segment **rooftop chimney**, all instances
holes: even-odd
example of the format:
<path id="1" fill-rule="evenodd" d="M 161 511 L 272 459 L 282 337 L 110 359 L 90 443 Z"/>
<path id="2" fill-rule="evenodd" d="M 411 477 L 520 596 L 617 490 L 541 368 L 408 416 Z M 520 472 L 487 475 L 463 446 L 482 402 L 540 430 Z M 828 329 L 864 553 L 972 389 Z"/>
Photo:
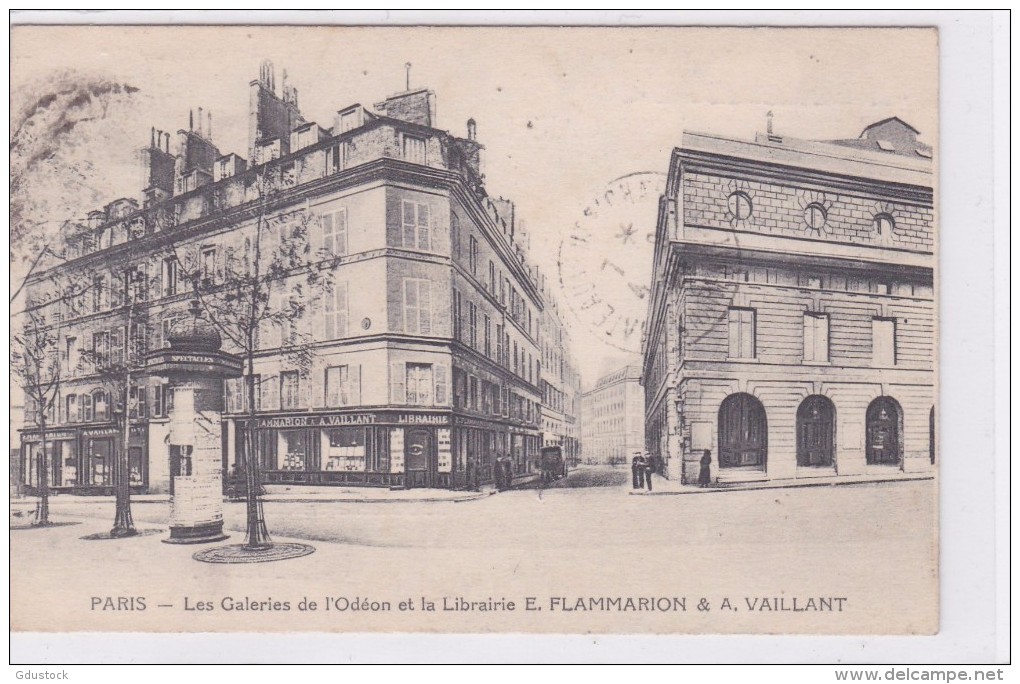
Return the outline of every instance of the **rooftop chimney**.
<path id="1" fill-rule="evenodd" d="M 476 122 L 473 118 L 469 118 L 467 122 L 467 135 L 468 139 L 472 141 L 476 141 L 477 137 L 477 126 Z"/>

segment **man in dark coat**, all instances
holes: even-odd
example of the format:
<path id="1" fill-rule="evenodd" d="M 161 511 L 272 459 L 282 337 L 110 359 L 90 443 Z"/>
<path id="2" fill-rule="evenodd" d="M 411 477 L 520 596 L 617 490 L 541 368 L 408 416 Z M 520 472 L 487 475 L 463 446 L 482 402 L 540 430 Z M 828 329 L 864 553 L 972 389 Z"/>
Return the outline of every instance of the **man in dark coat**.
<path id="1" fill-rule="evenodd" d="M 632 485 L 633 489 L 642 489 L 644 486 L 644 477 L 645 471 L 643 458 L 640 453 L 635 453 L 635 454 L 632 460 Z"/>
<path id="2" fill-rule="evenodd" d="M 653 490 L 652 476 L 655 469 L 655 460 L 651 455 L 646 453 L 644 457 L 645 473 L 645 478 L 648 492 Z"/>
<path id="3" fill-rule="evenodd" d="M 710 450 L 704 450 L 702 458 L 700 460 L 700 469 L 698 481 L 698 487 L 708 487 L 711 483 L 710 465 L 712 460 Z"/>

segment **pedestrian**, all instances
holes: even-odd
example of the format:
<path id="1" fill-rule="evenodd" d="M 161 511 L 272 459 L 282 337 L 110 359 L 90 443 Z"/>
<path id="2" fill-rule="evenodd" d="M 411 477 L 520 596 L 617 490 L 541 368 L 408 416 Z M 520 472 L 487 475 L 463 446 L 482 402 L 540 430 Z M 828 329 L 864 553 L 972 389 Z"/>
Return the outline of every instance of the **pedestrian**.
<path id="1" fill-rule="evenodd" d="M 710 468 L 712 459 L 710 450 L 705 449 L 700 460 L 700 469 L 698 481 L 698 487 L 708 487 L 711 483 L 711 477 Z"/>
<path id="2" fill-rule="evenodd" d="M 632 460 L 632 489 L 642 489 L 644 486 L 644 466 L 642 457 L 640 453 L 636 452 Z"/>
<path id="3" fill-rule="evenodd" d="M 501 469 L 504 482 L 504 486 L 507 490 L 511 488 L 513 477 L 513 468 L 511 459 L 508 455 L 504 455 Z"/>
<path id="4" fill-rule="evenodd" d="M 646 453 L 644 458 L 645 468 L 645 476 L 648 492 L 653 490 L 652 476 L 655 469 L 655 460 L 651 455 Z"/>

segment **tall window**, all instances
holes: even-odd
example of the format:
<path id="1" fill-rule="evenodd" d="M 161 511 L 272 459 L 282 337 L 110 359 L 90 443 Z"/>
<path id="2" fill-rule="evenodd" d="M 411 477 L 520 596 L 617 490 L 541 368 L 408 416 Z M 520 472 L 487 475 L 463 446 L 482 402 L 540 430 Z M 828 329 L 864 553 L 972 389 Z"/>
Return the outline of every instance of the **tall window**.
<path id="1" fill-rule="evenodd" d="M 477 275 L 478 247 L 478 243 L 476 238 L 472 235 L 469 239 L 469 269 L 473 275 Z"/>
<path id="2" fill-rule="evenodd" d="M 299 379 L 299 375 L 298 371 L 282 371 L 280 377 L 280 387 L 281 409 L 291 409 L 300 407 Z"/>
<path id="3" fill-rule="evenodd" d="M 454 338 L 461 341 L 462 331 L 462 301 L 461 294 L 458 290 L 454 289 L 453 306 L 453 318 Z"/>
<path id="4" fill-rule="evenodd" d="M 424 279 L 406 278 L 404 282 L 403 292 L 404 296 L 404 331 L 409 334 L 419 334 L 426 335 L 431 334 L 431 284 L 429 280 Z"/>
<path id="5" fill-rule="evenodd" d="M 451 240 L 452 250 L 454 258 L 459 259 L 461 258 L 461 240 L 460 223 L 459 218 L 455 215 L 451 215 Z"/>
<path id="6" fill-rule="evenodd" d="M 341 339 L 347 335 L 349 314 L 348 301 L 348 288 L 346 282 L 324 282 L 322 296 L 325 330 L 328 339 Z"/>
<path id="7" fill-rule="evenodd" d="M 215 282 L 216 276 L 217 247 L 206 247 L 201 250 L 201 255 L 200 270 L 203 281 L 211 282 Z"/>
<path id="8" fill-rule="evenodd" d="M 323 239 L 323 249 L 329 254 L 336 256 L 346 255 L 348 251 L 347 238 L 347 212 L 345 208 L 338 211 L 322 215 L 320 219 Z"/>
<path id="9" fill-rule="evenodd" d="M 756 354 L 755 331 L 755 310 L 746 308 L 730 308 L 728 322 L 729 344 L 729 358 L 755 358 Z"/>
<path id="10" fill-rule="evenodd" d="M 805 313 L 803 319 L 804 361 L 827 362 L 829 359 L 829 318 L 827 314 L 813 313 Z"/>
<path id="11" fill-rule="evenodd" d="M 97 275 L 93 277 L 92 290 L 92 311 L 97 312 L 105 310 L 109 303 L 108 294 L 106 284 L 105 277 L 101 275 Z"/>
<path id="12" fill-rule="evenodd" d="M 895 340 L 896 324 L 895 319 L 887 318 L 874 318 L 872 328 L 873 365 L 881 367 L 888 367 L 896 364 L 896 347 Z"/>
<path id="13" fill-rule="evenodd" d="M 65 417 L 66 415 L 66 422 L 81 422 L 81 416 L 79 412 L 78 395 L 72 394 L 67 396 L 65 400 L 66 408 Z"/>
<path id="14" fill-rule="evenodd" d="M 162 284 L 162 296 L 171 296 L 177 294 L 178 288 L 178 263 L 176 258 L 172 256 L 163 259 L 162 264 L 162 272 L 161 276 Z"/>
<path id="15" fill-rule="evenodd" d="M 431 250 L 430 219 L 430 208 L 428 204 L 404 200 L 402 204 L 402 247 L 409 249 Z"/>
<path id="16" fill-rule="evenodd" d="M 488 286 L 489 292 L 495 295 L 496 289 L 496 274 L 495 265 L 493 261 L 489 259 L 488 266 Z"/>
<path id="17" fill-rule="evenodd" d="M 345 365 L 325 368 L 325 397 L 327 406 L 332 407 L 355 405 L 360 403 L 360 366 L 352 366 Z"/>
<path id="18" fill-rule="evenodd" d="M 469 342 L 472 348 L 477 348 L 477 308 L 474 302 L 469 302 L 468 307 L 469 307 L 468 326 Z"/>
<path id="19" fill-rule="evenodd" d="M 69 336 L 65 338 L 66 349 L 65 354 L 68 369 L 73 373 L 77 368 L 80 362 L 80 352 L 78 345 L 77 337 Z"/>
<path id="20" fill-rule="evenodd" d="M 502 364 L 503 362 L 503 326 L 500 324 L 496 324 L 496 354 L 495 358 L 496 362 Z"/>
<path id="21" fill-rule="evenodd" d="M 408 161 L 418 164 L 426 164 L 426 144 L 425 139 L 404 134 L 403 137 L 403 157 Z"/>
<path id="22" fill-rule="evenodd" d="M 351 156 L 350 151 L 350 145 L 347 141 L 327 148 L 326 155 L 326 173 L 329 174 L 337 173 L 349 166 Z"/>
<path id="23" fill-rule="evenodd" d="M 407 363 L 406 368 L 406 403 L 414 405 L 433 405 L 433 369 L 432 364 Z"/>
<path id="24" fill-rule="evenodd" d="M 93 405 L 93 398 L 91 394 L 86 393 L 81 396 L 82 416 L 84 422 L 90 422 L 94 420 Z"/>
<path id="25" fill-rule="evenodd" d="M 488 315 L 484 315 L 484 352 L 487 357 L 491 357 L 492 350 L 491 349 L 491 322 Z"/>

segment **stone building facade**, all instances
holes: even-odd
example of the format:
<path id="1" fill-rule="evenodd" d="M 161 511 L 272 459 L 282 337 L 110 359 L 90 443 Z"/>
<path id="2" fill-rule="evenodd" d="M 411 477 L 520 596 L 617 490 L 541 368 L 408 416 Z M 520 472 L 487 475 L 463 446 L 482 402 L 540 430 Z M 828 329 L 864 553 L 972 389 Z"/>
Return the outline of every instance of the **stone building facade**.
<path id="1" fill-rule="evenodd" d="M 750 141 L 687 133 L 671 159 L 666 193 L 660 201 L 649 313 L 642 349 L 648 448 L 664 460 L 668 476 L 687 482 L 696 480 L 703 450 L 711 451 L 713 479 L 722 482 L 927 472 L 935 465 L 935 380 L 937 323 L 934 290 L 935 217 L 933 207 L 932 150 L 909 125 L 893 117 L 867 127 L 858 138 L 823 142 L 802 140 L 766 133 Z"/>
<path id="2" fill-rule="evenodd" d="M 605 375 L 597 380 L 593 388 L 582 395 L 582 406 L 581 423 L 583 452 L 585 461 L 614 465 L 629 462 L 636 452 L 643 452 L 645 448 L 644 413 L 644 394 L 641 384 L 641 366 L 631 364 Z"/>
<path id="3" fill-rule="evenodd" d="M 564 459 L 569 463 L 576 463 L 580 457 L 580 445 L 579 417 L 581 397 L 580 374 L 572 354 L 571 334 L 554 294 L 545 282 L 544 276 L 540 276 L 545 306 L 543 310 L 541 342 L 542 350 L 542 429 L 544 446 L 561 446 Z"/>
<path id="4" fill-rule="evenodd" d="M 435 127 L 435 94 L 425 88 L 399 93 L 370 108 L 353 103 L 324 125 L 304 120 L 293 86 L 276 87 L 273 66 L 267 62 L 251 85 L 248 158 L 222 152 L 213 144 L 211 115 L 200 110 L 170 148 L 171 135 L 153 130 L 149 146 L 142 151 L 143 200 L 115 200 L 65 235 L 66 252 L 44 264 L 28 283 L 29 299 L 63 305 L 50 292 L 56 282 L 96 281 L 76 308 L 53 312 L 66 374 L 56 406 L 50 406 L 51 486 L 80 493 L 106 493 L 113 486 L 111 464 L 118 446 L 110 395 L 93 366 L 81 362 L 82 350 L 116 354 L 128 343 L 159 349 L 176 326 L 188 324 L 192 285 L 183 278 L 182 261 L 215 287 L 227 264 L 251 244 L 256 204 L 267 208 L 267 221 L 284 233 L 299 222 L 306 229 L 313 268 L 328 270 L 313 288 L 302 273 L 281 274 L 269 306 L 297 312 L 292 321 L 259 329 L 255 369 L 257 388 L 255 426 L 263 478 L 267 483 L 455 487 L 475 486 L 491 480 L 494 458 L 509 453 L 517 478 L 534 477 L 542 441 L 542 321 L 545 305 L 512 202 L 489 196 L 483 184 L 475 121 L 469 120 L 464 138 Z M 131 482 L 137 491 L 166 492 L 174 465 L 167 459 L 167 398 L 160 380 L 139 374 L 131 403 Z M 241 380 L 225 382 L 223 470 L 238 462 L 247 408 Z M 22 476 L 29 485 L 36 483 L 39 436 L 28 419 L 22 433 Z M 131 330 L 125 326 L 126 287 L 144 315 Z M 273 197 L 259 201 L 252 189 L 256 177 L 273 179 Z M 292 362 L 297 342 L 308 352 L 306 364 Z"/>

